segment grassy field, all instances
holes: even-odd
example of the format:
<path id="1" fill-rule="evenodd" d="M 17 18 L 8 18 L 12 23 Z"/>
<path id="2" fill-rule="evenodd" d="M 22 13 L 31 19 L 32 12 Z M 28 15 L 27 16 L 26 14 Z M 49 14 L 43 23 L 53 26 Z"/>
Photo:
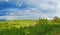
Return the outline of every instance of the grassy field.
<path id="1" fill-rule="evenodd" d="M 36 24 L 36 20 L 9 20 L 5 21 L 0 21 L 0 29 L 3 29 L 8 27 L 9 29 L 13 27 L 19 28 L 22 27 L 34 26 Z"/>
<path id="2" fill-rule="evenodd" d="M 10 21 L 5 20 L 7 21 L 0 21 L 0 35 L 60 35 L 60 23 L 54 23 L 53 21 L 47 20 L 8 20 Z"/>

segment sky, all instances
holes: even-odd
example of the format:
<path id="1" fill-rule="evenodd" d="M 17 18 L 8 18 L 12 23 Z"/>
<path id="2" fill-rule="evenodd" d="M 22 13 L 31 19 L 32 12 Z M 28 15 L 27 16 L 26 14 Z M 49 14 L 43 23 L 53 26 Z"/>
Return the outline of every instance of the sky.
<path id="1" fill-rule="evenodd" d="M 14 20 L 27 19 L 32 19 L 45 18 L 51 19 L 55 16 L 56 16 L 60 17 L 60 0 L 0 0 L 0 20 Z"/>

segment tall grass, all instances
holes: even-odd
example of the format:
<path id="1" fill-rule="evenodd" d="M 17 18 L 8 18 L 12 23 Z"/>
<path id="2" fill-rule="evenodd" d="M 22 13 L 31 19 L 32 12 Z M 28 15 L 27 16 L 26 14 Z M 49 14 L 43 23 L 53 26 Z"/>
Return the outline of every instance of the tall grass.
<path id="1" fill-rule="evenodd" d="M 36 25 L 34 26 L 22 27 L 18 29 L 18 28 L 13 27 L 10 29 L 6 28 L 8 29 L 0 30 L 0 35 L 60 35 L 60 24 L 53 24 L 55 23 L 54 20 L 43 19 L 39 19 L 36 23 Z"/>

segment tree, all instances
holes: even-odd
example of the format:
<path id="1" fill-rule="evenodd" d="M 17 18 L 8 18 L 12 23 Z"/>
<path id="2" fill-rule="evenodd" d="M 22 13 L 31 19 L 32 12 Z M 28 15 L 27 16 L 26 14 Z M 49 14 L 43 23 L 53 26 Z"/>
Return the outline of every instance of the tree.
<path id="1" fill-rule="evenodd" d="M 55 23 L 59 23 L 60 21 L 60 20 L 56 15 L 53 19 L 54 24 Z"/>

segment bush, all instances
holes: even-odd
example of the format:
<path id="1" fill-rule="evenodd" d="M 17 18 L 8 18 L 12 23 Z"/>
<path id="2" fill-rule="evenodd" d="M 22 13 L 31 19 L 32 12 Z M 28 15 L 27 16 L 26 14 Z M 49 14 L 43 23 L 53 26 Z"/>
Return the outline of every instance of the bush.
<path id="1" fill-rule="evenodd" d="M 13 28 L 11 29 L 7 29 L 0 31 L 0 35 L 25 35 L 25 34 L 22 28 L 18 29 L 17 28 Z"/>

